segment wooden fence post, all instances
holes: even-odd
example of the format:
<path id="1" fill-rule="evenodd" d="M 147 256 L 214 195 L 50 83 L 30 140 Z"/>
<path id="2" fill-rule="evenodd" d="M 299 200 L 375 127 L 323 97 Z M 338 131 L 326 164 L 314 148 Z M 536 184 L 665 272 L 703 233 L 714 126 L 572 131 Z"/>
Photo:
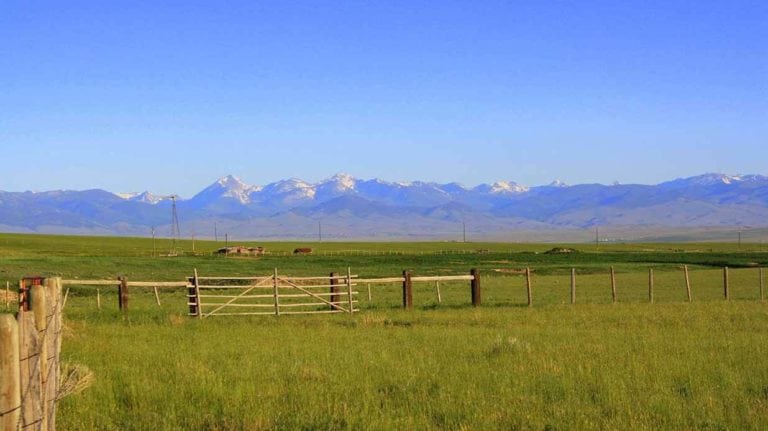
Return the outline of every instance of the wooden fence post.
<path id="1" fill-rule="evenodd" d="M 274 302 L 275 316 L 280 316 L 279 299 L 278 274 L 277 269 L 278 268 L 274 268 L 273 275 L 273 288 Z"/>
<path id="2" fill-rule="evenodd" d="M 202 319 L 202 306 L 199 285 L 200 287 L 199 277 L 196 268 L 194 268 L 194 284 L 193 284 L 195 299 L 195 312 L 198 319 Z"/>
<path id="3" fill-rule="evenodd" d="M 472 305 L 476 307 L 481 305 L 482 301 L 481 287 L 480 278 L 480 273 L 478 269 L 474 268 L 469 271 L 473 278 L 470 283 Z"/>
<path id="4" fill-rule="evenodd" d="M 118 304 L 121 311 L 128 311 L 128 288 L 127 277 L 123 276 L 118 277 L 119 282 L 118 289 Z"/>
<path id="5" fill-rule="evenodd" d="M 570 286 L 571 300 L 571 304 L 575 304 L 576 302 L 576 272 L 575 268 L 571 268 Z"/>
<path id="6" fill-rule="evenodd" d="M 728 268 L 727 266 L 723 268 L 723 281 L 724 297 L 725 301 L 730 299 L 729 290 L 729 273 Z"/>
<path id="7" fill-rule="evenodd" d="M 101 307 L 100 304 L 100 289 L 97 288 L 97 293 L 96 300 L 97 304 L 97 308 L 99 311 Z"/>
<path id="8" fill-rule="evenodd" d="M 19 335 L 19 324 L 11 314 L 1 314 L 0 319 L 0 410 L 3 414 L 0 418 L 0 429 L 7 430 L 16 430 L 18 426 L 21 412 L 20 356 Z"/>
<path id="9" fill-rule="evenodd" d="M 440 281 L 439 280 L 435 282 L 436 295 L 438 304 L 441 304 L 442 300 L 441 295 L 440 285 Z"/>
<path id="10" fill-rule="evenodd" d="M 159 294 L 157 286 L 154 286 L 153 288 L 157 306 L 161 306 L 160 297 L 159 299 Z"/>
<path id="11" fill-rule="evenodd" d="M 529 267 L 526 267 L 525 273 L 526 277 L 526 285 L 527 301 L 527 305 L 528 307 L 532 307 L 532 287 L 531 272 Z"/>
<path id="12" fill-rule="evenodd" d="M 654 277 L 653 268 L 649 268 L 648 288 L 649 302 L 652 303 L 654 302 Z"/>
<path id="13" fill-rule="evenodd" d="M 47 355 L 46 361 L 47 367 L 41 369 L 44 374 L 44 383 L 43 388 L 45 401 L 47 405 L 46 411 L 47 415 L 47 430 L 54 430 L 56 421 L 56 405 L 60 379 L 60 362 L 62 319 L 62 315 L 67 296 L 61 297 L 62 288 L 61 277 L 45 278 L 44 284 L 47 296 L 47 308 L 46 336 L 43 341 Z"/>
<path id="14" fill-rule="evenodd" d="M 39 371 L 41 383 L 40 398 L 42 409 L 42 418 L 47 418 L 49 405 L 47 397 L 48 393 L 49 378 L 51 377 L 48 372 L 49 368 L 49 338 L 53 335 L 48 333 L 48 303 L 46 290 L 43 286 L 35 285 L 30 287 L 29 293 L 30 309 L 33 313 L 35 326 L 38 333 L 39 361 Z M 35 396 L 34 392 L 31 396 Z"/>
<path id="15" fill-rule="evenodd" d="M 372 300 L 371 283 L 367 283 L 368 303 L 369 302 L 373 301 Z"/>
<path id="16" fill-rule="evenodd" d="M 338 276 L 340 275 L 336 272 L 331 272 L 329 277 L 330 291 L 331 294 L 330 299 L 331 304 L 339 305 L 337 304 L 340 300 L 340 296 L 336 294 L 339 292 L 338 286 L 339 282 Z M 333 305 L 329 305 L 331 310 L 337 310 Z"/>
<path id="17" fill-rule="evenodd" d="M 615 271 L 613 266 L 611 266 L 610 269 L 611 281 L 612 299 L 612 303 L 616 303 L 617 301 L 616 279 L 615 275 Z"/>
<path id="18" fill-rule="evenodd" d="M 759 269 L 759 297 L 761 302 L 765 301 L 764 300 L 764 272 L 762 267 L 760 268 Z"/>
<path id="19" fill-rule="evenodd" d="M 349 314 L 353 313 L 354 309 L 353 294 L 351 275 L 351 269 L 349 266 L 347 269 L 346 281 L 348 298 L 349 310 Z"/>
<path id="20" fill-rule="evenodd" d="M 692 302 L 691 288 L 690 282 L 689 271 L 687 265 L 684 265 L 684 270 L 686 289 L 687 296 L 687 300 L 688 302 Z"/>
<path id="21" fill-rule="evenodd" d="M 412 279 L 411 281 L 412 273 L 408 270 L 403 270 L 403 282 L 402 286 L 403 302 L 403 307 L 407 310 L 412 310 L 413 306 L 413 302 Z"/>
<path id="22" fill-rule="evenodd" d="M 21 403 L 20 417 L 22 430 L 42 422 L 44 418 L 42 408 L 43 409 L 41 371 L 41 355 L 40 350 L 42 342 L 39 338 L 39 334 L 35 322 L 34 312 L 20 310 L 17 316 L 19 328 L 19 368 Z M 17 425 L 14 425 L 12 429 L 16 429 Z"/>

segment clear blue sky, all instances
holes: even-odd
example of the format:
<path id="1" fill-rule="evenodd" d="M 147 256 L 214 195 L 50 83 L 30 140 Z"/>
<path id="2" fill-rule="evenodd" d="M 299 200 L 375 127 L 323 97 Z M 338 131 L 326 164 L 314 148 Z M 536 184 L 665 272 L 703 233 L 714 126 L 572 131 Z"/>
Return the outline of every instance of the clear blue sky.
<path id="1" fill-rule="evenodd" d="M 230 172 L 256 185 L 292 176 L 316 181 L 338 172 L 394 180 L 458 181 L 468 185 L 505 179 L 536 186 L 558 178 L 570 183 L 611 181 L 649 183 L 706 172 L 768 174 L 768 1 L 581 1 L 577 2 L 511 1 L 294 1 L 60 2 L 3 0 L 0 4 L 0 191 L 101 188 L 114 191 L 151 191 L 189 195 Z"/>

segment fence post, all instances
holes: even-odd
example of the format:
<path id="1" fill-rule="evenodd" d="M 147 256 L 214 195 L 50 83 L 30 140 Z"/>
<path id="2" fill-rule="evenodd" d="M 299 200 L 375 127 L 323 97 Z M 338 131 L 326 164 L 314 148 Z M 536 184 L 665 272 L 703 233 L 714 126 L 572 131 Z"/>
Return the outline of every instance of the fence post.
<path id="1" fill-rule="evenodd" d="M 351 277 L 351 269 L 349 266 L 347 269 L 347 274 L 346 279 L 349 309 L 349 313 L 352 314 L 354 310 L 353 293 Z"/>
<path id="2" fill-rule="evenodd" d="M 692 302 L 691 288 L 690 284 L 690 280 L 689 273 L 687 265 L 684 265 L 685 282 L 686 286 L 687 300 L 688 302 Z"/>
<path id="3" fill-rule="evenodd" d="M 403 299 L 403 307 L 407 310 L 412 310 L 413 306 L 413 299 L 412 282 L 411 278 L 412 274 L 410 270 L 403 270 L 403 283 L 402 287 Z"/>
<path id="4" fill-rule="evenodd" d="M 648 290 L 649 298 L 649 302 L 652 303 L 654 302 L 654 277 L 653 268 L 649 268 Z"/>
<path id="5" fill-rule="evenodd" d="M 202 307 L 199 284 L 199 277 L 196 268 L 194 268 L 194 284 L 195 306 L 195 313 L 199 320 L 202 318 Z"/>
<path id="6" fill-rule="evenodd" d="M 331 294 L 330 299 L 330 303 L 335 304 L 340 301 L 340 297 L 336 294 L 339 292 L 338 287 L 338 278 L 339 274 L 336 272 L 331 272 L 329 277 L 330 291 Z M 329 305 L 331 310 L 338 310 L 333 305 Z"/>
<path id="7" fill-rule="evenodd" d="M 724 297 L 725 301 L 730 299 L 729 290 L 729 273 L 728 268 L 727 266 L 723 268 L 723 281 Z"/>
<path id="8" fill-rule="evenodd" d="M 60 376 L 60 359 L 61 343 L 62 315 L 67 296 L 65 292 L 63 299 L 61 294 L 62 288 L 61 278 L 57 277 L 45 278 L 44 284 L 47 296 L 47 313 L 46 336 L 43 342 L 46 347 L 47 357 L 47 367 L 42 369 L 44 380 L 43 390 L 47 406 L 47 430 L 54 430 L 56 421 L 56 398 L 59 390 Z"/>
<path id="9" fill-rule="evenodd" d="M 0 411 L 4 413 L 0 418 L 0 429 L 7 430 L 13 430 L 17 429 L 21 412 L 20 356 L 19 337 L 19 324 L 11 314 L 1 314 L 0 319 Z"/>
<path id="10" fill-rule="evenodd" d="M 97 309 L 100 310 L 100 289 L 97 288 L 97 294 L 96 299 L 97 305 Z"/>
<path id="11" fill-rule="evenodd" d="M 612 298 L 612 303 L 616 303 L 617 299 L 616 282 L 615 271 L 613 266 L 611 266 L 610 269 L 611 280 Z"/>
<path id="12" fill-rule="evenodd" d="M 118 286 L 118 303 L 120 311 L 127 311 L 128 307 L 128 289 L 127 278 L 124 276 L 120 276 L 118 279 L 120 282 Z"/>
<path id="13" fill-rule="evenodd" d="M 469 271 L 473 278 L 470 283 L 472 304 L 474 306 L 480 306 L 482 302 L 481 286 L 480 279 L 480 273 L 478 269 L 474 268 Z"/>
<path id="14" fill-rule="evenodd" d="M 576 272 L 575 268 L 571 268 L 570 288 L 571 298 L 571 304 L 575 304 L 576 302 Z"/>
<path id="15" fill-rule="evenodd" d="M 277 268 L 274 268 L 273 275 L 273 289 L 274 301 L 275 315 L 278 316 L 280 315 L 279 304 L 279 296 L 278 279 L 278 275 Z"/>
<path id="16" fill-rule="evenodd" d="M 159 299 L 159 294 L 157 286 L 154 286 L 153 288 L 157 306 L 161 306 L 160 297 Z"/>
<path id="17" fill-rule="evenodd" d="M 440 281 L 439 280 L 435 282 L 435 286 L 437 299 L 438 304 L 441 304 L 442 300 L 441 295 L 440 285 Z"/>
<path id="18" fill-rule="evenodd" d="M 759 293 L 760 301 L 763 302 L 764 300 L 764 276 L 763 267 L 759 268 Z"/>
<path id="19" fill-rule="evenodd" d="M 525 273 L 526 275 L 526 282 L 527 302 L 527 306 L 530 307 L 532 306 L 532 287 L 531 272 L 529 267 L 526 267 Z"/>
<path id="20" fill-rule="evenodd" d="M 372 301 L 371 284 L 372 283 L 367 283 L 368 303 Z"/>
<path id="21" fill-rule="evenodd" d="M 39 397 L 42 408 L 42 417 L 44 421 L 48 416 L 48 396 L 49 374 L 49 341 L 52 334 L 48 333 L 49 326 L 47 318 L 48 312 L 48 300 L 45 287 L 38 285 L 30 286 L 29 294 L 30 308 L 33 314 L 35 326 L 38 333 L 39 363 L 40 384 L 41 384 Z M 36 396 L 32 392 L 31 396 Z"/>
<path id="22" fill-rule="evenodd" d="M 19 331 L 19 367 L 21 403 L 20 409 L 21 427 L 23 429 L 43 421 L 43 408 L 41 377 L 41 354 L 40 350 L 42 342 L 35 324 L 35 317 L 33 312 L 20 310 L 17 316 Z M 17 425 L 15 424 L 11 429 L 16 429 Z"/>

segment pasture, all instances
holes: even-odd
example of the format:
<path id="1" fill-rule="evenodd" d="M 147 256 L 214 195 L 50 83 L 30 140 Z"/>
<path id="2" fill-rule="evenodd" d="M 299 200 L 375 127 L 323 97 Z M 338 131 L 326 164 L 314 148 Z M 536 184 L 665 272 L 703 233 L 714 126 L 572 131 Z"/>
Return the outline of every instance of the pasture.
<path id="1" fill-rule="evenodd" d="M 441 284 L 442 302 L 438 304 L 433 283 L 414 284 L 414 311 L 402 311 L 400 284 L 373 285 L 371 302 L 359 284 L 361 312 L 353 315 L 189 318 L 183 289 L 161 291 L 161 306 L 156 305 L 152 289 L 132 289 L 130 311 L 118 312 L 116 289 L 101 289 L 101 309 L 96 308 L 94 288 L 72 285 L 66 308 L 62 361 L 86 365 L 95 375 L 92 387 L 61 400 L 58 422 L 63 429 L 645 429 L 674 428 L 719 429 L 767 429 L 768 420 L 768 307 L 759 301 L 759 266 L 768 266 L 768 248 L 763 244 L 616 244 L 570 244 L 578 253 L 546 254 L 552 244 L 376 243 L 240 243 L 264 246 L 275 254 L 257 258 L 224 258 L 209 254 L 223 243 L 196 241 L 194 256 L 189 241 L 179 245 L 187 254 L 177 257 L 153 257 L 152 239 L 0 235 L 0 283 L 33 274 L 81 279 L 127 277 L 133 280 L 179 281 L 196 269 L 204 275 L 269 275 L 276 267 L 283 274 L 313 277 L 347 269 L 364 277 L 398 276 L 406 268 L 419 275 L 468 274 L 471 267 L 482 273 L 483 307 L 471 308 L 468 282 Z M 525 280 L 521 269 L 532 268 L 533 307 L 526 307 Z M 730 266 L 731 300 L 723 301 L 722 266 Z M 570 305 L 570 268 L 577 268 L 577 302 Z M 682 265 L 689 265 L 693 302 L 687 303 Z M 611 304 L 610 266 L 616 270 L 617 303 Z M 654 304 L 648 303 L 648 269 L 655 274 Z M 291 249 L 312 246 L 313 255 L 290 256 Z M 154 249 L 167 248 L 168 240 L 158 240 Z"/>

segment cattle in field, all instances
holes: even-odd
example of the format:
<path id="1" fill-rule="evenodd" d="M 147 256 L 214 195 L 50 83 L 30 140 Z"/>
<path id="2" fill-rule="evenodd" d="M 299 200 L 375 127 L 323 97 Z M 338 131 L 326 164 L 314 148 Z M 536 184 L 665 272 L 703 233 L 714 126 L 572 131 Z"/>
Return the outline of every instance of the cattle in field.
<path id="1" fill-rule="evenodd" d="M 313 248 L 304 247 L 302 248 L 298 248 L 294 249 L 293 253 L 294 255 L 305 254 L 311 254 L 313 250 L 311 249 Z"/>

